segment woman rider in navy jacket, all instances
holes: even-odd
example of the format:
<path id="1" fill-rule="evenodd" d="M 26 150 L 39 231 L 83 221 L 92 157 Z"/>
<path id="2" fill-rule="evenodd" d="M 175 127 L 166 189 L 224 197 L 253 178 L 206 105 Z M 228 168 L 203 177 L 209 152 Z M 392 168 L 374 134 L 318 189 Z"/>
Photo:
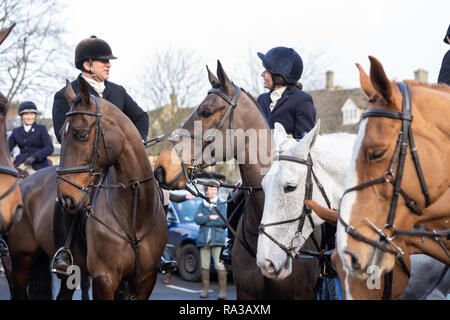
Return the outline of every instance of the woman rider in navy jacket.
<path id="1" fill-rule="evenodd" d="M 10 152 L 16 146 L 18 146 L 20 150 L 20 154 L 15 158 L 14 163 L 16 167 L 23 163 L 26 166 L 31 166 L 34 170 L 38 170 L 50 166 L 51 164 L 47 157 L 53 153 L 54 148 L 46 126 L 39 124 L 35 122 L 37 113 L 38 113 L 36 105 L 31 101 L 26 101 L 21 103 L 18 109 L 18 113 L 22 120 L 23 124 L 22 126 L 14 128 L 8 139 L 9 147 Z"/>
<path id="2" fill-rule="evenodd" d="M 265 69 L 261 75 L 264 80 L 264 87 L 270 91 L 260 95 L 257 100 L 259 106 L 270 128 L 273 129 L 275 121 L 281 123 L 284 127 L 287 133 L 291 135 L 296 139 L 300 139 L 314 127 L 316 118 L 316 110 L 311 95 L 303 91 L 301 83 L 299 83 L 303 70 L 303 63 L 299 54 L 293 48 L 280 47 L 276 47 L 269 50 L 266 54 L 258 53 L 258 57 L 262 60 L 262 64 Z M 231 257 L 232 247 L 234 240 L 233 234 L 229 232 L 230 239 L 227 241 L 220 255 L 220 259 L 227 264 L 231 264 Z M 228 206 L 228 210 L 233 210 L 233 204 Z M 240 200 L 240 195 L 235 197 Z M 233 221 L 238 222 L 237 217 Z M 238 226 L 231 226 L 235 229 Z"/>

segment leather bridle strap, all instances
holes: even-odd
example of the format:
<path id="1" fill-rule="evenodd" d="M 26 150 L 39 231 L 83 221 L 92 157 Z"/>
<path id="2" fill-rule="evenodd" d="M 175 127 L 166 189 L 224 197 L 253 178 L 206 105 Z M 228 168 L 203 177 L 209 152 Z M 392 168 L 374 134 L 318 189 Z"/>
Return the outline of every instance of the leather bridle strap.
<path id="1" fill-rule="evenodd" d="M 0 200 L 4 199 L 5 198 L 12 193 L 19 184 L 20 182 L 20 178 L 22 178 L 22 177 L 17 170 L 17 169 L 5 166 L 0 166 L 0 174 L 5 174 L 16 178 L 16 180 L 13 185 L 9 188 L 1 195 L 0 196 Z"/>

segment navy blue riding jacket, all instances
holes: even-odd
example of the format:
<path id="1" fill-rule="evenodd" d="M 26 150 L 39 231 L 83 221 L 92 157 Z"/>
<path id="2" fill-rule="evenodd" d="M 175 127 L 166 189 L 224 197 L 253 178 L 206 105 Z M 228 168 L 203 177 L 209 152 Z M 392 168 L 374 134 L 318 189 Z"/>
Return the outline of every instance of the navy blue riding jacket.
<path id="1" fill-rule="evenodd" d="M 39 124 L 35 122 L 27 133 L 22 126 L 14 128 L 8 140 L 10 152 L 17 144 L 20 150 L 20 154 L 15 158 L 14 163 L 15 167 L 19 165 L 31 156 L 36 159 L 32 164 L 33 170 L 38 170 L 47 167 L 51 165 L 47 157 L 53 153 L 54 148 L 46 126 Z"/>
<path id="2" fill-rule="evenodd" d="M 270 97 L 270 92 L 265 93 L 260 95 L 257 101 L 263 114 L 271 129 L 275 128 L 273 123 L 277 122 L 281 123 L 284 127 L 287 133 L 292 135 L 296 139 L 300 139 L 314 127 L 316 118 L 316 110 L 311 95 L 301 90 L 295 86 L 288 86 L 285 90 L 272 111 L 270 111 L 271 98 Z"/>

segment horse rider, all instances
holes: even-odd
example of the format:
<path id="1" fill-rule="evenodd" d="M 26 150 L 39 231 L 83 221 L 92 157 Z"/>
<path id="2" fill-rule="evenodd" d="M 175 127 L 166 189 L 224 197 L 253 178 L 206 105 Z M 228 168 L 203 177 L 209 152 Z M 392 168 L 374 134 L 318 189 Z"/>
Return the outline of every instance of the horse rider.
<path id="1" fill-rule="evenodd" d="M 111 66 L 110 59 L 118 59 L 112 53 L 111 48 L 107 42 L 95 36 L 92 36 L 79 42 L 75 50 L 75 67 L 82 72 L 79 76 L 84 78 L 87 82 L 89 86 L 89 90 L 92 95 L 106 99 L 120 109 L 123 113 L 129 117 L 136 127 L 144 141 L 147 137 L 149 125 L 149 119 L 147 114 L 130 96 L 126 91 L 124 87 L 109 81 L 109 74 Z M 56 249 L 60 248 L 55 255 L 53 263 L 52 271 L 60 274 L 67 275 L 71 263 L 70 244 L 67 248 L 64 245 L 75 215 L 64 212 L 56 201 L 54 216 L 54 240 Z M 52 112 L 54 129 L 55 135 L 61 144 L 61 129 L 66 118 L 66 114 L 70 108 L 68 103 L 65 98 L 65 87 L 55 94 Z M 163 271 L 171 271 L 176 266 L 176 262 L 161 257 L 161 261 L 160 266 Z M 78 86 L 77 79 L 70 84 L 76 93 L 78 93 Z"/>
<path id="2" fill-rule="evenodd" d="M 314 127 L 316 118 L 316 109 L 311 96 L 302 90 L 302 85 L 299 81 L 303 72 L 303 62 L 301 57 L 294 49 L 285 47 L 276 47 L 271 49 L 265 54 L 258 52 L 257 55 L 261 59 L 264 70 L 261 75 L 264 81 L 264 87 L 270 91 L 260 95 L 257 100 L 259 107 L 267 122 L 270 128 L 273 129 L 275 121 L 281 123 L 284 127 L 287 133 L 297 139 L 301 139 L 305 133 L 309 132 Z M 223 262 L 227 264 L 231 264 L 231 255 L 234 238 L 233 234 L 229 232 L 229 239 L 226 243 L 220 257 Z M 235 201 L 241 201 L 242 195 L 234 195 Z M 237 226 L 232 226 L 235 230 Z M 231 204 L 229 208 L 234 207 Z M 237 217 L 234 221 L 238 221 Z"/>
<path id="3" fill-rule="evenodd" d="M 442 83 L 446 84 L 450 86 L 450 50 L 448 50 L 443 59 L 440 70 L 438 78 L 438 83 Z M 447 31 L 447 32 L 443 41 L 447 44 L 450 44 L 450 24 Z"/>
<path id="4" fill-rule="evenodd" d="M 30 101 L 25 101 L 19 104 L 18 113 L 22 121 L 22 125 L 13 129 L 11 134 L 8 139 L 9 149 L 11 152 L 15 146 L 19 146 L 20 152 L 15 158 L 14 163 L 15 167 L 19 167 L 24 166 L 24 171 L 31 167 L 35 171 L 50 166 L 51 163 L 47 157 L 53 153 L 54 149 L 53 144 L 48 132 L 47 127 L 36 122 L 36 118 L 38 111 L 34 102 Z"/>

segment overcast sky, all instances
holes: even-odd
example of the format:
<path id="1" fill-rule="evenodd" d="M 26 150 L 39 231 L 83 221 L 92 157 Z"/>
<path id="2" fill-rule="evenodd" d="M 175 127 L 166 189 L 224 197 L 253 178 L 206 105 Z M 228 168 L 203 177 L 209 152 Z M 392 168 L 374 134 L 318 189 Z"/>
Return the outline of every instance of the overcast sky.
<path id="1" fill-rule="evenodd" d="M 217 58 L 221 60 L 225 70 L 230 70 L 249 57 L 249 50 L 254 51 L 255 60 L 257 51 L 265 52 L 275 46 L 295 47 L 300 55 L 306 55 L 315 50 L 321 50 L 326 59 L 327 69 L 334 71 L 335 84 L 348 88 L 359 87 L 359 77 L 354 63 L 359 62 L 367 71 L 369 67 L 368 55 L 373 55 L 381 61 L 389 78 L 398 80 L 412 79 L 414 70 L 421 68 L 429 71 L 429 82 L 436 82 L 443 56 L 450 47 L 442 42 L 450 21 L 450 0 L 378 0 L 374 1 L 352 0 L 321 0 L 311 1 L 293 0 L 259 1 L 231 0 L 220 1 L 206 0 L 168 0 L 154 1 L 70 0 L 65 13 L 66 41 L 74 48 L 79 41 L 94 34 L 108 42 L 119 59 L 113 61 L 110 80 L 125 86 L 137 80 L 142 65 L 156 49 L 170 46 L 193 50 L 215 71 Z M 228 72 L 231 79 L 233 74 Z"/>

